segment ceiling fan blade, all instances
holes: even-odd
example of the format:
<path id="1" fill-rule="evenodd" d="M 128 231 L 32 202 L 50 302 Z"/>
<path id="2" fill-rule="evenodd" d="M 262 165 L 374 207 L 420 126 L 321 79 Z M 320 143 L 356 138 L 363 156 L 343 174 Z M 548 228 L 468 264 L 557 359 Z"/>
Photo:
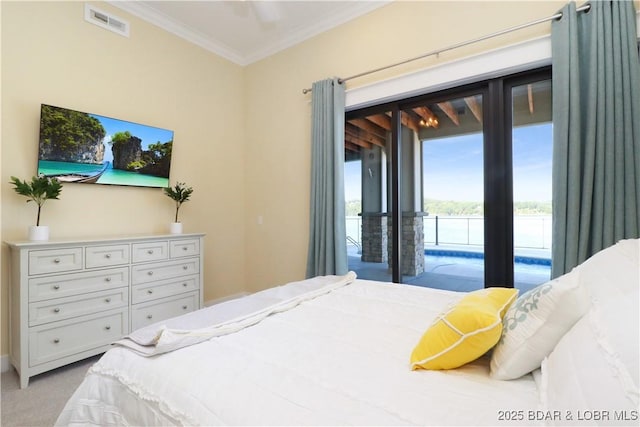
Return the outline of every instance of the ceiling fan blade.
<path id="1" fill-rule="evenodd" d="M 273 23 L 278 21 L 281 19 L 281 15 L 278 3 L 274 1 L 250 1 L 249 3 L 251 4 L 254 12 L 258 20 L 264 23 Z"/>

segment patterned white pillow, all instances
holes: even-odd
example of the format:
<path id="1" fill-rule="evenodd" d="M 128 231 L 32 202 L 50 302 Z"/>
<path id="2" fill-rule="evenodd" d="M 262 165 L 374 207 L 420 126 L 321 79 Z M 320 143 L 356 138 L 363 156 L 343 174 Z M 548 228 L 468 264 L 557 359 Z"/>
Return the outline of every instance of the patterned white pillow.
<path id="1" fill-rule="evenodd" d="M 490 364 L 490 371 L 493 378 L 503 380 L 516 379 L 540 367 L 542 360 L 549 355 L 563 335 L 586 313 L 590 304 L 588 291 L 580 283 L 580 269 L 575 269 L 569 273 L 539 286 L 521 295 L 509 309 L 503 319 L 503 329 L 501 338 L 494 348 Z"/>

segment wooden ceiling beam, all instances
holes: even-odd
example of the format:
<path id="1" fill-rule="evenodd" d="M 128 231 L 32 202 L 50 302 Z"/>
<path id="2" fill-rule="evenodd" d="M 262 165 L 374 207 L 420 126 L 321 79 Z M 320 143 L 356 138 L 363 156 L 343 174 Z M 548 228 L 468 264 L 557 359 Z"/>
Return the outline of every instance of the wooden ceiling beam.
<path id="1" fill-rule="evenodd" d="M 384 138 L 380 133 L 380 129 L 387 131 L 391 131 L 391 118 L 386 114 L 375 114 L 377 115 L 367 116 L 366 119 L 358 118 L 349 120 L 345 125 L 345 134 L 350 135 L 354 137 L 379 146 L 384 147 L 386 142 L 386 131 Z M 401 123 L 405 126 L 416 132 L 420 131 L 420 125 L 418 116 L 402 110 L 401 115 Z"/>
<path id="2" fill-rule="evenodd" d="M 382 126 L 372 121 L 367 118 L 358 118 L 347 121 L 349 122 L 346 123 L 350 123 L 356 126 L 385 140 L 387 136 L 387 130 Z"/>
<path id="3" fill-rule="evenodd" d="M 416 132 L 420 132 L 420 126 L 419 121 L 415 116 L 411 115 L 405 111 L 401 111 L 401 123 L 405 126 Z"/>
<path id="4" fill-rule="evenodd" d="M 438 107 L 445 113 L 456 126 L 459 126 L 460 122 L 459 123 L 459 118 L 457 112 L 451 103 L 452 102 L 446 101 L 448 102 L 437 103 Z"/>
<path id="5" fill-rule="evenodd" d="M 374 115 L 366 117 L 366 121 L 367 120 L 373 123 L 374 123 L 382 128 L 386 131 L 391 132 L 392 127 L 391 126 L 391 119 L 388 115 L 384 114 L 376 114 L 378 115 Z"/>
<path id="6" fill-rule="evenodd" d="M 350 135 L 361 140 L 381 147 L 385 146 L 386 139 L 380 137 L 365 130 L 364 130 L 349 122 L 345 123 L 345 134 Z"/>
<path id="7" fill-rule="evenodd" d="M 345 149 L 351 151 L 355 152 L 359 152 L 361 151 L 361 147 L 359 145 L 351 143 L 352 142 L 345 141 Z"/>
<path id="8" fill-rule="evenodd" d="M 345 134 L 345 146 L 347 142 L 361 147 L 369 149 L 372 148 L 372 144 L 357 137 L 349 134 Z"/>
<path id="9" fill-rule="evenodd" d="M 465 102 L 479 123 L 482 123 L 482 109 L 475 96 L 464 97 Z"/>

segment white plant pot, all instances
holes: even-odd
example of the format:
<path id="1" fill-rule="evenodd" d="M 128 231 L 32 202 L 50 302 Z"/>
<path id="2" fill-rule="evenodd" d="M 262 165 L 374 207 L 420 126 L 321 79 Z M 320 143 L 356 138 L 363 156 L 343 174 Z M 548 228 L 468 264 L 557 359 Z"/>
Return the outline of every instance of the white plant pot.
<path id="1" fill-rule="evenodd" d="M 49 240 L 49 226 L 29 226 L 29 241 L 45 241 Z"/>
<path id="2" fill-rule="evenodd" d="M 170 233 L 173 234 L 182 234 L 183 230 L 183 227 L 181 222 L 174 222 L 170 224 Z"/>

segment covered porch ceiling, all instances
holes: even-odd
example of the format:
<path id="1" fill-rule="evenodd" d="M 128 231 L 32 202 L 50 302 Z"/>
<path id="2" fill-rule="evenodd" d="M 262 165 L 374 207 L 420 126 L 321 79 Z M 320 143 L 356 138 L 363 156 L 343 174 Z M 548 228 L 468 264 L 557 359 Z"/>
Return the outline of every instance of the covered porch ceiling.
<path id="1" fill-rule="evenodd" d="M 482 130 L 483 115 L 481 94 L 421 105 L 401 111 L 401 124 L 414 131 L 422 141 L 479 132 Z M 347 161 L 360 159 L 362 150 L 372 148 L 376 146 L 385 149 L 389 143 L 392 126 L 390 112 L 386 112 L 349 119 L 345 124 L 345 157 Z M 551 81 L 543 81 L 515 87 L 512 93 L 513 115 L 514 126 L 520 126 L 551 121 Z"/>

